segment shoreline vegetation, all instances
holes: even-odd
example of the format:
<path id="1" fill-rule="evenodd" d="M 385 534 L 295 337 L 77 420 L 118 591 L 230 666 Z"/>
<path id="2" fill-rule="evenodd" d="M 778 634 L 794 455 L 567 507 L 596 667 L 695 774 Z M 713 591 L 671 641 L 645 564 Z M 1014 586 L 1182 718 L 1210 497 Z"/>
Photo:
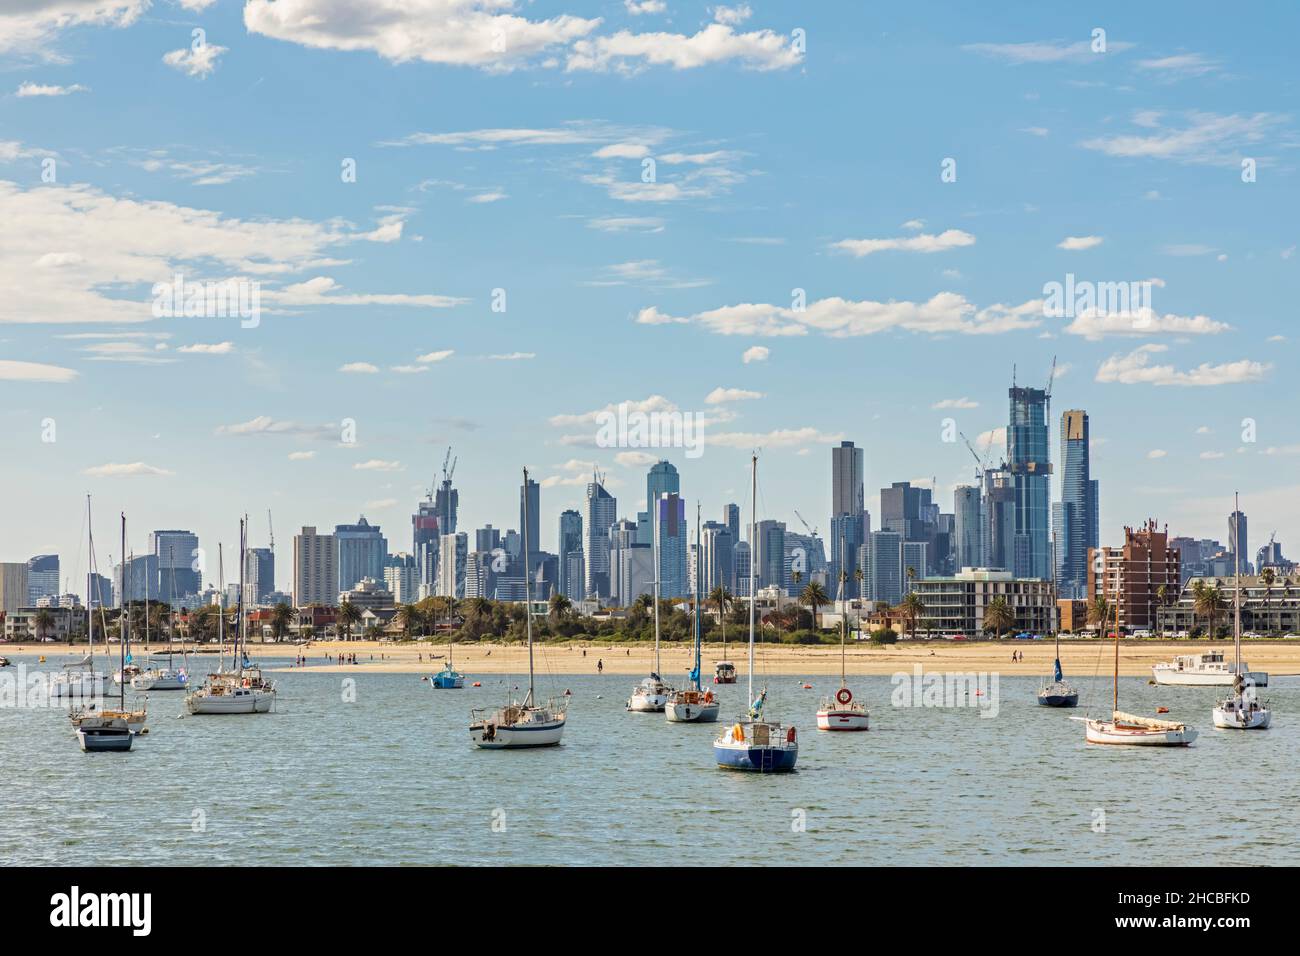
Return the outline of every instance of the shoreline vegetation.
<path id="1" fill-rule="evenodd" d="M 918 637 L 893 644 L 849 643 L 846 670 L 855 675 L 889 675 L 921 665 L 924 670 L 994 672 L 1006 676 L 1047 677 L 1052 671 L 1053 644 L 1046 640 L 1001 640 L 953 641 Z M 446 639 L 425 638 L 418 641 L 316 640 L 305 646 L 287 642 L 249 645 L 253 658 L 305 656 L 306 665 L 267 666 L 268 671 L 331 673 L 434 673 L 448 657 Z M 597 661 L 603 662 L 605 675 L 645 675 L 653 664 L 653 642 L 553 639 L 537 646 L 541 674 L 597 674 Z M 759 674 L 802 676 L 839 674 L 840 646 L 765 643 L 756 647 Z M 454 665 L 472 681 L 478 675 L 526 672 L 527 652 L 524 643 L 478 642 L 455 644 Z M 1223 641 L 1126 638 L 1121 645 L 1120 674 L 1131 677 L 1151 675 L 1151 666 L 1179 654 L 1192 654 L 1225 647 Z M 1300 639 L 1260 638 L 1242 641 L 1250 668 L 1278 677 L 1300 674 Z M 1106 639 L 1061 639 L 1061 663 L 1067 675 L 1079 681 L 1110 672 L 1114 645 Z M 30 657 L 46 655 L 48 666 L 61 666 L 62 658 L 85 651 L 85 643 L 0 644 L 0 654 L 31 667 Z M 661 643 L 662 676 L 670 683 L 681 678 L 689 668 L 694 653 L 690 643 Z M 744 640 L 728 641 L 727 656 L 743 675 L 748 653 Z M 705 681 L 711 680 L 713 662 L 722 659 L 722 643 L 710 641 L 703 648 Z M 205 646 L 190 666 L 197 673 L 216 657 L 216 645 Z M 148 653 L 155 658 L 166 654 L 166 644 L 151 644 Z M 355 655 L 357 664 L 337 664 L 339 655 Z M 147 655 L 142 643 L 132 646 L 138 660 Z M 1023 651 L 1024 661 L 1011 662 L 1012 651 Z"/>

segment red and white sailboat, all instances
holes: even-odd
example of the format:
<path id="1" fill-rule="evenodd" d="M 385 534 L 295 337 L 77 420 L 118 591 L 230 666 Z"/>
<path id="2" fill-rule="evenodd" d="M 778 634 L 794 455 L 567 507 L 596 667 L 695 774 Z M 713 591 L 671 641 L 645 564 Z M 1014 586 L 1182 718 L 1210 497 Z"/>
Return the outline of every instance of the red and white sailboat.
<path id="1" fill-rule="evenodd" d="M 816 715 L 818 730 L 833 731 L 865 731 L 869 729 L 869 713 L 865 704 L 854 699 L 852 691 L 847 687 L 846 674 L 847 609 L 844 601 L 844 588 L 846 577 L 842 545 L 838 587 L 841 616 L 841 685 L 832 698 L 824 698 Z"/>

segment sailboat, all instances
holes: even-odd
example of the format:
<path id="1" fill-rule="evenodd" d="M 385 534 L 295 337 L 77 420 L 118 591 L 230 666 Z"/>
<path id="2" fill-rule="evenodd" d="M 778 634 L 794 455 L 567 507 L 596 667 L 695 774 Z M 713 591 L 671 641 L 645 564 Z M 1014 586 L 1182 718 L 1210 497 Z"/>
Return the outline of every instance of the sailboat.
<path id="1" fill-rule="evenodd" d="M 220 715 L 266 713 L 272 709 L 275 701 L 276 689 L 274 682 L 264 679 L 260 669 L 249 663 L 246 644 L 246 617 L 243 606 L 245 590 L 244 574 L 246 566 L 246 517 L 240 521 L 240 577 L 239 598 L 237 602 L 238 620 L 232 666 L 230 671 L 224 670 L 224 659 L 220 660 L 217 672 L 211 674 L 200 688 L 188 694 L 185 701 L 188 712 L 193 715 Z M 221 639 L 224 649 L 224 583 L 222 574 Z"/>
<path id="2" fill-rule="evenodd" d="M 1074 687 L 1064 680 L 1059 651 L 1059 637 L 1060 631 L 1059 622 L 1055 632 L 1054 670 L 1052 682 L 1041 687 L 1037 696 L 1037 702 L 1040 706 L 1074 708 L 1078 703 L 1078 692 Z M 1053 561 L 1053 592 L 1056 588 L 1056 567 Z M 1053 537 L 1053 554 L 1057 554 L 1056 545 L 1056 537 L 1054 532 Z"/>
<path id="3" fill-rule="evenodd" d="M 485 749 L 515 749 L 559 745 L 567 718 L 567 705 L 562 701 L 558 704 L 553 700 L 543 705 L 536 702 L 532 628 L 532 574 L 529 562 L 528 509 L 527 495 L 524 495 L 523 544 L 523 558 L 526 604 L 526 625 L 529 671 L 528 695 L 521 702 L 512 698 L 506 705 L 491 713 L 477 708 L 471 712 L 470 737 L 475 746 Z M 528 470 L 523 470 L 523 486 L 528 487 Z"/>
<path id="4" fill-rule="evenodd" d="M 1260 704 L 1255 693 L 1255 683 L 1245 673 L 1241 655 L 1240 547 L 1235 557 L 1234 592 L 1234 672 L 1233 692 L 1213 707 L 1212 716 L 1214 727 L 1222 729 L 1267 729 L 1271 722 L 1271 711 L 1267 702 Z M 1234 495 L 1234 522 L 1239 520 L 1239 499 Z M 1242 541 L 1242 536 L 1234 526 L 1234 541 Z"/>
<path id="5" fill-rule="evenodd" d="M 114 720 L 123 723 L 132 735 L 146 733 L 147 711 L 147 701 L 135 709 L 127 709 L 125 703 L 126 681 L 118 681 L 119 691 L 119 704 L 117 708 L 101 707 L 97 709 L 94 701 L 69 715 L 82 743 L 83 749 L 88 749 L 81 730 L 89 723 L 91 729 L 108 727 L 107 734 L 91 733 L 92 744 L 104 743 L 97 738 L 104 736 L 109 738 L 113 737 Z M 119 603 L 120 651 L 120 668 L 127 667 L 130 630 L 126 596 L 127 592 L 125 563 L 122 569 L 122 589 Z M 122 553 L 125 555 L 126 521 L 124 513 L 121 517 Z M 102 749 L 115 749 L 110 743 Z M 93 615 L 91 621 L 93 627 Z"/>
<path id="6" fill-rule="evenodd" d="M 722 659 L 715 662 L 713 683 L 718 684 L 736 684 L 736 669 L 733 663 L 727 659 L 726 648 L 726 618 L 725 607 L 726 603 L 725 598 L 719 610 L 719 616 L 722 632 Z"/>
<path id="7" fill-rule="evenodd" d="M 869 712 L 864 703 L 855 700 L 846 680 L 847 615 L 843 592 L 846 580 L 844 548 L 842 542 L 840 564 L 841 571 L 838 584 L 841 609 L 841 684 L 833 699 L 824 697 L 816 716 L 818 730 L 835 731 L 864 731 L 869 729 Z"/>
<path id="8" fill-rule="evenodd" d="M 131 682 L 134 677 L 139 675 L 142 669 L 135 663 L 129 644 L 130 633 L 124 622 L 129 614 L 129 609 L 124 598 L 122 608 L 122 616 L 119 622 L 121 640 L 124 644 L 123 655 L 124 663 L 113 674 L 113 681 L 119 685 Z M 144 576 L 145 590 L 145 610 L 144 617 L 146 632 L 146 657 L 148 642 L 147 632 L 148 624 L 148 574 Z M 126 593 L 126 564 L 124 560 L 122 575 L 122 588 L 124 597 Z M 133 552 L 130 561 L 134 562 Z"/>
<path id="9" fill-rule="evenodd" d="M 717 720 L 720 706 L 711 690 L 705 691 L 701 685 L 701 564 L 697 556 L 694 616 L 694 666 L 689 675 L 690 685 L 687 689 L 671 691 L 665 704 L 666 719 L 670 722 L 713 722 Z M 700 547 L 700 506 L 697 501 L 697 519 L 696 540 L 697 554 Z"/>
<path id="10" fill-rule="evenodd" d="M 188 674 L 184 667 L 177 669 L 174 663 L 173 649 L 175 630 L 175 604 L 176 596 L 174 563 L 171 567 L 171 602 L 169 606 L 167 664 L 165 667 L 151 664 L 131 679 L 133 689 L 144 691 L 154 690 L 161 691 L 184 690 L 188 685 Z M 184 657 L 184 644 L 182 644 L 182 654 Z M 169 565 L 171 563 L 169 548 Z"/>
<path id="11" fill-rule="evenodd" d="M 459 689 L 464 687 L 464 675 L 454 669 L 452 658 L 452 650 L 454 643 L 449 636 L 448 649 L 448 659 L 443 669 L 429 679 L 432 687 L 438 689 Z"/>
<path id="12" fill-rule="evenodd" d="M 625 707 L 628 712 L 651 713 L 664 711 L 670 694 L 675 690 L 664 682 L 660 676 L 660 564 L 658 550 L 658 531 L 657 527 L 659 502 L 654 501 L 651 510 L 652 560 L 654 565 L 653 593 L 654 613 L 654 667 L 650 674 L 635 687 Z"/>
<path id="13" fill-rule="evenodd" d="M 1122 712 L 1118 709 L 1119 633 L 1119 605 L 1117 588 L 1115 604 L 1115 647 L 1112 714 L 1110 719 L 1092 718 L 1070 718 L 1084 720 L 1086 742 L 1101 744 L 1161 746 L 1187 746 L 1198 736 L 1197 731 L 1183 723 L 1142 717 Z"/>
<path id="14" fill-rule="evenodd" d="M 780 722 L 765 719 L 764 715 L 767 693 L 765 688 L 755 698 L 753 682 L 755 663 L 756 562 L 751 561 L 749 584 L 749 658 L 747 700 L 750 704 L 747 713 L 715 739 L 713 746 L 716 763 L 723 768 L 766 773 L 794 771 L 798 753 L 796 727 L 785 728 Z M 757 458 L 754 454 L 751 461 L 752 487 L 753 494 L 752 505 L 751 542 L 757 542 L 756 492 Z"/>
<path id="15" fill-rule="evenodd" d="M 93 590 L 97 568 L 94 562 L 94 547 L 92 521 L 91 498 L 87 494 L 87 528 L 89 553 L 87 569 L 87 628 L 88 652 L 79 663 L 67 665 L 64 670 L 50 677 L 50 693 L 55 699 L 77 701 L 93 701 L 103 697 L 107 675 L 94 671 L 93 613 L 94 597 Z M 99 598 L 102 609 L 103 597 L 100 593 Z"/>

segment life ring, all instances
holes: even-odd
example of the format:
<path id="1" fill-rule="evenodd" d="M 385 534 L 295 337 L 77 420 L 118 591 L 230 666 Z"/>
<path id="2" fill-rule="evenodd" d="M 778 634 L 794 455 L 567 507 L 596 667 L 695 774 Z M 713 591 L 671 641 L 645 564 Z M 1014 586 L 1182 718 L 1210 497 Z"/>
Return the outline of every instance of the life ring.
<path id="1" fill-rule="evenodd" d="M 739 742 L 744 740 L 744 732 L 742 726 L 738 723 L 732 727 L 732 738 L 734 741 Z"/>
<path id="2" fill-rule="evenodd" d="M 796 728 L 792 726 L 788 729 L 786 738 L 788 743 L 794 744 L 796 740 Z"/>
<path id="3" fill-rule="evenodd" d="M 835 697 L 838 703 L 845 705 L 849 704 L 853 698 L 851 691 L 847 687 L 843 687 L 836 693 Z"/>

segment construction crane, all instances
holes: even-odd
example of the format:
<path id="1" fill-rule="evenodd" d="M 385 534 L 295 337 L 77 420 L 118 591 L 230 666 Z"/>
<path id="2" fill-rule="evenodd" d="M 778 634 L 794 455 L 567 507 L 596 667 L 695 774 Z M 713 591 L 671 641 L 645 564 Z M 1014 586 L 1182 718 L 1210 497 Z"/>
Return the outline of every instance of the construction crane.
<path id="1" fill-rule="evenodd" d="M 274 553 L 274 536 L 271 509 L 267 510 L 270 547 L 270 551 L 273 556 Z"/>
<path id="2" fill-rule="evenodd" d="M 1057 358 L 1054 354 L 1052 361 L 1045 389 L 1045 395 L 1049 409 L 1057 363 Z"/>
<path id="3" fill-rule="evenodd" d="M 818 537 L 818 533 L 816 528 L 810 526 L 804 517 L 796 509 L 794 512 L 796 516 L 808 532 L 810 536 L 814 538 Z"/>
<path id="4" fill-rule="evenodd" d="M 452 448 L 449 445 L 442 465 L 443 481 L 444 485 L 450 485 L 458 460 L 451 457 Z"/>
<path id="5" fill-rule="evenodd" d="M 977 465 L 975 476 L 977 484 L 982 483 L 983 474 L 987 469 L 987 462 L 992 449 L 992 444 L 990 443 L 989 450 L 983 458 L 980 457 L 971 441 L 960 431 L 959 435 L 976 461 Z"/>

